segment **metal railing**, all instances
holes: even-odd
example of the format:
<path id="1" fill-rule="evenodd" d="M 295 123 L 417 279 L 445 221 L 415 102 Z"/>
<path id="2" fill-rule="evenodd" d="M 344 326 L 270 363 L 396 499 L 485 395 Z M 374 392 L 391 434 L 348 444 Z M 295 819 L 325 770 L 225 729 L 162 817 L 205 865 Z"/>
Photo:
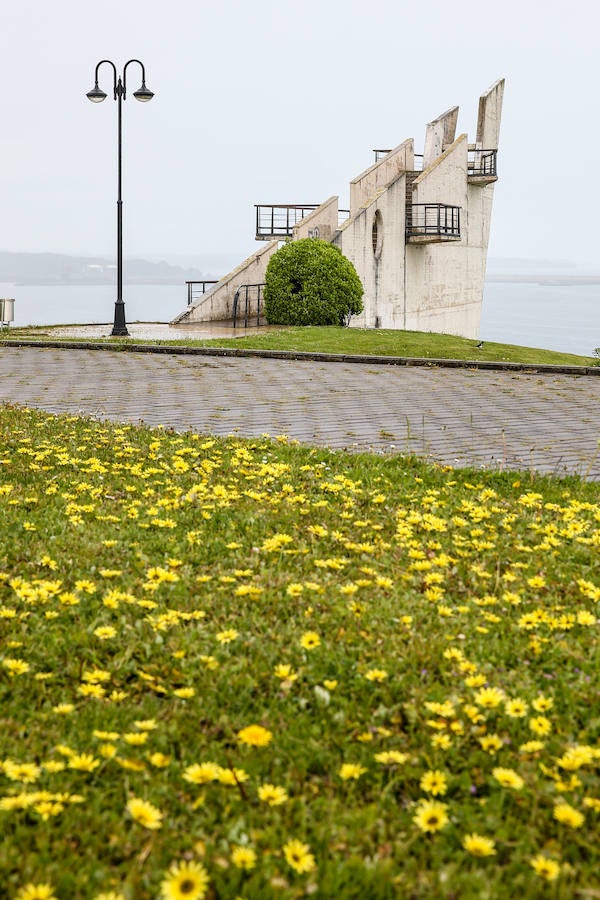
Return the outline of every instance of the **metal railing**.
<path id="1" fill-rule="evenodd" d="M 460 239 L 460 207 L 437 203 L 416 203 L 407 207 L 406 228 L 406 238 L 431 236 L 435 237 Z"/>
<path id="2" fill-rule="evenodd" d="M 467 171 L 469 177 L 493 178 L 497 177 L 497 150 L 471 149 L 468 153 Z"/>
<path id="3" fill-rule="evenodd" d="M 317 209 L 320 204 L 303 204 L 299 205 L 293 204 L 256 204 L 256 240 L 292 237 L 294 226 L 301 222 L 304 217 Z"/>
<path id="4" fill-rule="evenodd" d="M 233 328 L 237 328 L 238 312 L 241 315 L 240 307 L 243 303 L 243 327 L 247 329 L 249 319 L 256 317 L 256 326 L 260 326 L 262 293 L 264 287 L 264 283 L 256 283 L 254 284 L 243 284 L 238 287 L 234 296 L 233 307 Z M 255 310 L 250 310 L 254 302 L 256 305 Z"/>
<path id="5" fill-rule="evenodd" d="M 414 153 L 414 167 L 413 171 L 423 171 L 423 154 L 418 154 Z M 375 155 L 375 163 L 382 159 L 386 157 L 391 151 L 390 149 L 375 149 L 373 151 Z"/>
<path id="6" fill-rule="evenodd" d="M 193 302 L 206 293 L 207 289 L 207 285 L 212 286 L 218 283 L 218 280 L 204 280 L 200 281 L 186 281 L 187 289 L 187 305 L 190 306 Z"/>

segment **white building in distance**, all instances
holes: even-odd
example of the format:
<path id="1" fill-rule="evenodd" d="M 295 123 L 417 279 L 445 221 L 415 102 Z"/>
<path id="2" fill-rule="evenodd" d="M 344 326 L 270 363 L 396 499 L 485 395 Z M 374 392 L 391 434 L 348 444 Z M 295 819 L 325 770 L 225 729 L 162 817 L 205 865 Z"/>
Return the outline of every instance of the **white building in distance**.
<path id="1" fill-rule="evenodd" d="M 267 263 L 282 241 L 315 236 L 333 242 L 353 263 L 364 287 L 364 311 L 350 321 L 354 326 L 440 332 L 477 339 L 479 331 L 494 185 L 497 179 L 497 154 L 504 85 L 502 78 L 480 96 L 476 140 L 470 144 L 466 134 L 455 135 L 459 107 L 453 107 L 427 125 L 423 155 L 416 154 L 412 137 L 391 150 L 375 150 L 376 162 L 350 183 L 350 211 L 340 211 L 337 195 L 318 205 L 256 205 L 256 239 L 269 242 L 205 293 L 195 297 L 190 288 L 188 308 L 170 324 L 231 320 L 256 320 Z"/>

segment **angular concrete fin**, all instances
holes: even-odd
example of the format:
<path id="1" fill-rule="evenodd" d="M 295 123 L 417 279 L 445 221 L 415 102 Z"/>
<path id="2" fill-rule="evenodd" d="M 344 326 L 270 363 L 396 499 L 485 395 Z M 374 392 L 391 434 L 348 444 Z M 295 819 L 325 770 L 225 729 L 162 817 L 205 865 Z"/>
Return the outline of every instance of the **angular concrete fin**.
<path id="1" fill-rule="evenodd" d="M 480 97 L 478 115 L 477 133 L 476 138 L 478 146 L 482 149 L 498 149 L 499 134 L 505 79 L 499 79 Z"/>
<path id="2" fill-rule="evenodd" d="M 459 108 L 458 106 L 454 106 L 439 116 L 431 122 L 427 124 L 426 129 L 423 165 L 424 169 L 433 163 L 438 156 L 440 156 L 446 147 L 453 143 L 455 137 Z"/>

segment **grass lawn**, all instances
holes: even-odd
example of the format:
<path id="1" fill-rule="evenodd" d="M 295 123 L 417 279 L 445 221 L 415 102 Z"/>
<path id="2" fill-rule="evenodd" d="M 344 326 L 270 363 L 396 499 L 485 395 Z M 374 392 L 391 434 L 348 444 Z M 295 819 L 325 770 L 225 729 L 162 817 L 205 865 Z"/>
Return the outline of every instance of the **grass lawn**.
<path id="1" fill-rule="evenodd" d="M 105 423 L 0 406 L 0 895 L 11 900 L 179 900 L 256 898 L 490 898 L 590 898 L 600 895 L 600 713 L 598 636 L 600 505 L 598 486 L 577 481 L 430 466 L 411 458 L 355 455 L 296 447 L 285 439 L 229 440 Z"/>
<path id="2" fill-rule="evenodd" d="M 164 345 L 207 346 L 347 354 L 497 361 L 539 364 L 572 365 L 599 365 L 598 357 L 589 357 L 543 349 L 484 341 L 483 347 L 478 348 L 478 341 L 449 335 L 425 332 L 311 326 L 283 328 L 245 337 L 204 340 L 189 339 L 159 340 L 152 342 Z M 7 329 L 0 337 L 13 339 L 24 338 L 55 339 L 53 327 L 35 328 Z M 114 338 L 94 339 L 94 343 L 103 340 L 117 346 L 125 346 L 134 340 Z M 65 336 L 63 340 L 74 340 Z"/>

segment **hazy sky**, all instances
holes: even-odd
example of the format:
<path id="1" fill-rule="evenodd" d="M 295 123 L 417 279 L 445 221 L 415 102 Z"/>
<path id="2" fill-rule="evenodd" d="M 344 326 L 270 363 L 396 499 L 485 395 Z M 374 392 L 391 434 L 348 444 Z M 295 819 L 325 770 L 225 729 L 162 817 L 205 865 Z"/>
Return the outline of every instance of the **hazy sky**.
<path id="1" fill-rule="evenodd" d="M 196 256 L 219 253 L 243 258 L 259 246 L 254 240 L 254 203 L 316 203 L 339 193 L 341 207 L 348 203 L 348 182 L 373 162 L 372 148 L 392 147 L 411 136 L 422 153 L 425 123 L 456 103 L 460 106 L 458 130 L 475 139 L 478 96 L 500 76 L 506 79 L 490 256 L 569 259 L 600 267 L 598 212 L 600 206 L 598 76 L 600 12 L 592 0 L 500 0 L 484 3 L 479 0 L 276 0 L 3 0 L 0 46 L 0 250 L 114 255 L 116 210 L 117 104 L 111 99 L 112 75 L 104 65 L 99 81 L 110 97 L 100 105 L 87 101 L 96 63 L 107 56 L 121 67 L 131 57 L 142 59 L 154 100 L 142 105 L 130 95 L 139 86 L 137 66 L 128 67 L 128 97 L 123 106 L 124 150 L 124 255 Z"/>

